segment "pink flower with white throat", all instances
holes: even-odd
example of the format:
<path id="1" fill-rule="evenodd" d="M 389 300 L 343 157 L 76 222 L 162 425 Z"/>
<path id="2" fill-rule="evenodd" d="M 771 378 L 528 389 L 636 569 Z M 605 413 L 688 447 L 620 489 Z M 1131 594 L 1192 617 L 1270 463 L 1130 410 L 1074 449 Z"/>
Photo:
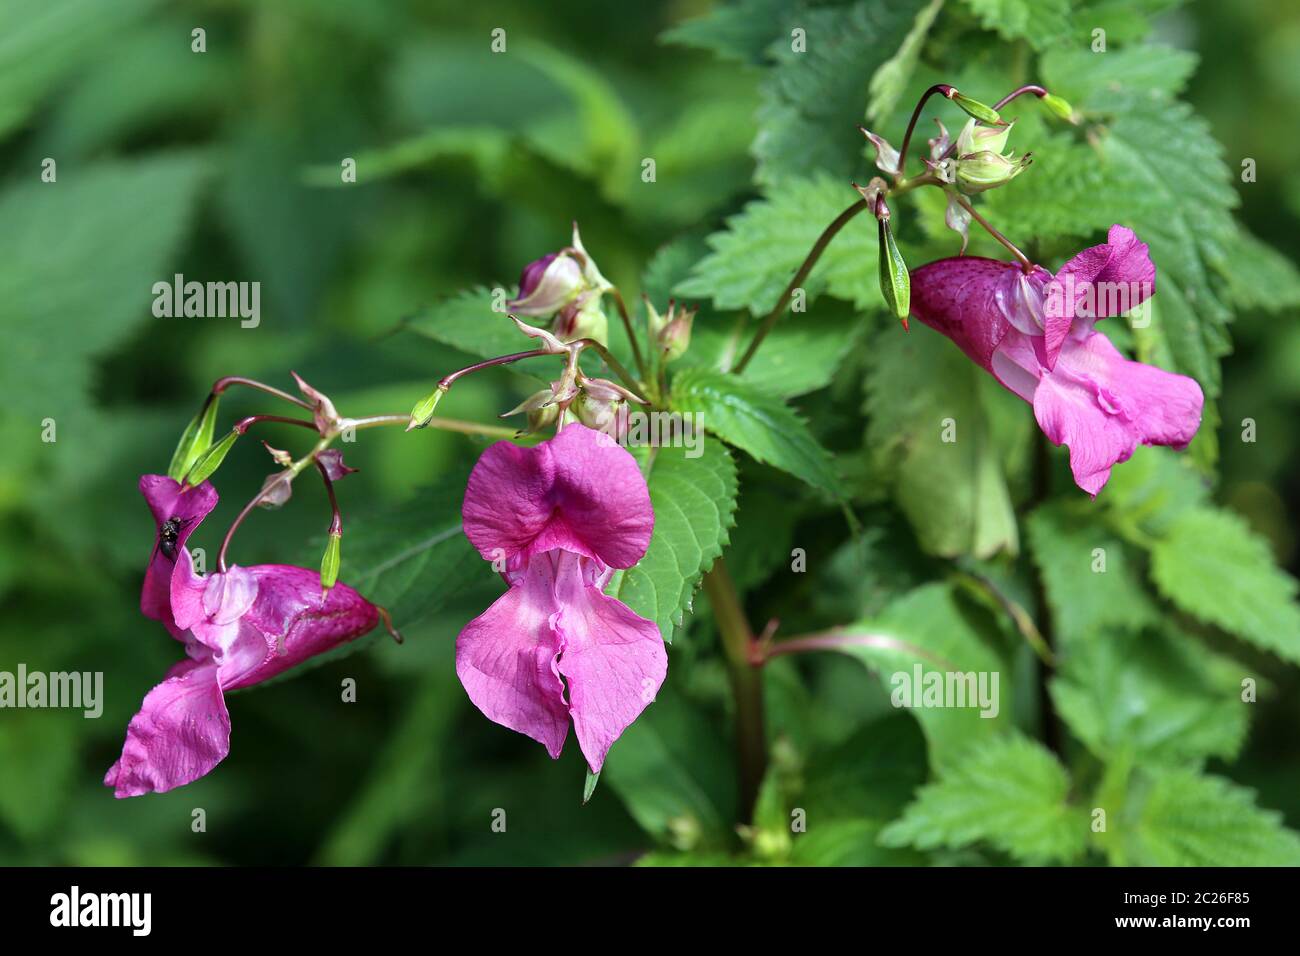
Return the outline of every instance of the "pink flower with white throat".
<path id="1" fill-rule="evenodd" d="M 666 675 L 667 655 L 658 627 L 602 591 L 615 570 L 633 567 L 649 546 L 654 518 L 646 483 L 633 457 L 609 437 L 578 424 L 569 424 L 552 439 L 529 449 L 502 441 L 485 450 L 470 476 L 463 507 L 464 532 L 482 556 L 502 570 L 510 589 L 459 634 L 456 653 L 457 673 L 471 700 L 490 719 L 542 743 L 553 758 L 559 757 L 572 720 L 587 765 L 598 773 L 610 746 L 653 699 Z"/>
<path id="2" fill-rule="evenodd" d="M 1129 460 L 1138 443 L 1186 448 L 1200 426 L 1204 394 L 1193 379 L 1126 359 L 1095 326 L 1097 320 L 1133 310 L 1154 293 L 1155 269 L 1146 247 L 1130 229 L 1118 225 L 1111 227 L 1107 242 L 1076 254 L 1054 275 L 1037 265 L 1028 273 L 1018 264 L 977 257 L 955 257 L 932 262 L 911 272 L 911 315 L 953 340 L 969 357 L 1033 407 L 1038 424 L 1054 444 L 1068 446 L 1075 484 L 1094 497 L 1107 482 L 1113 465 Z"/>

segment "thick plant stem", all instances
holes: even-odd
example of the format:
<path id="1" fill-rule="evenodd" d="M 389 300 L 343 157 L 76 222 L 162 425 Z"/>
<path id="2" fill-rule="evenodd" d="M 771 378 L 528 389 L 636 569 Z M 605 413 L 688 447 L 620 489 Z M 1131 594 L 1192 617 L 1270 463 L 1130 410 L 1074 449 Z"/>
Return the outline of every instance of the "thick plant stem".
<path id="1" fill-rule="evenodd" d="M 719 558 L 703 580 L 703 585 L 715 617 L 726 657 L 735 706 L 739 783 L 739 814 L 741 823 L 750 823 L 766 767 L 767 752 L 765 735 L 761 671 L 756 665 L 753 652 L 756 643 L 723 558 Z"/>
<path id="2" fill-rule="evenodd" d="M 785 289 L 776 305 L 765 317 L 743 356 L 732 370 L 737 374 L 743 371 L 752 359 L 765 338 L 784 312 L 795 290 L 802 285 L 826 248 L 841 229 L 856 216 L 867 208 L 867 200 L 861 199 L 846 209 L 829 224 L 819 237 L 795 275 Z"/>

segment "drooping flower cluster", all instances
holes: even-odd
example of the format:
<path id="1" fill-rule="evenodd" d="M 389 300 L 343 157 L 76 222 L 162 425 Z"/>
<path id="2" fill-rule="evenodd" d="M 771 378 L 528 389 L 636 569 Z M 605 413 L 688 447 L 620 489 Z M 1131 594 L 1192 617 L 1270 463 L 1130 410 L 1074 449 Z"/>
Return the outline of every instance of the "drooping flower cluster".
<path id="1" fill-rule="evenodd" d="M 146 695 L 140 710 L 130 722 L 121 755 L 103 779 L 119 799 L 173 789 L 205 775 L 229 753 L 230 721 L 224 698 L 224 692 L 259 684 L 312 657 L 369 632 L 378 623 L 379 610 L 347 585 L 337 584 L 323 594 L 319 572 L 287 565 L 233 566 L 206 576 L 196 574 L 186 540 L 217 503 L 218 493 L 208 481 L 192 488 L 164 475 L 144 475 L 139 486 L 155 518 L 158 533 L 141 594 L 141 610 L 184 644 L 186 658 L 171 668 L 163 681 Z"/>
<path id="2" fill-rule="evenodd" d="M 608 437 L 579 424 L 569 424 L 552 439 L 529 449 L 502 441 L 485 450 L 470 476 L 463 506 L 464 530 L 472 545 L 504 575 L 509 590 L 458 635 L 456 671 L 472 702 L 490 719 L 542 743 L 553 758 L 559 757 L 571 719 L 590 770 L 599 772 L 609 747 L 653 699 L 666 675 L 667 655 L 658 627 L 603 591 L 614 570 L 635 566 L 648 548 L 655 521 L 648 490 L 634 457 Z"/>
<path id="3" fill-rule="evenodd" d="M 1073 476 L 1080 488 L 1094 497 L 1107 482 L 1112 465 L 1128 460 L 1138 443 L 1183 448 L 1193 439 L 1200 425 L 1204 394 L 1193 379 L 1126 359 L 1094 325 L 1097 320 L 1122 314 L 1139 306 L 1154 292 L 1155 270 L 1146 246 L 1126 227 L 1114 225 L 1106 243 L 1081 251 L 1054 275 L 1037 265 L 1027 272 L 1019 264 L 977 257 L 953 257 L 930 263 L 912 271 L 912 316 L 947 336 L 1004 386 L 1032 405 L 1038 424 L 1054 445 L 1068 445 Z"/>

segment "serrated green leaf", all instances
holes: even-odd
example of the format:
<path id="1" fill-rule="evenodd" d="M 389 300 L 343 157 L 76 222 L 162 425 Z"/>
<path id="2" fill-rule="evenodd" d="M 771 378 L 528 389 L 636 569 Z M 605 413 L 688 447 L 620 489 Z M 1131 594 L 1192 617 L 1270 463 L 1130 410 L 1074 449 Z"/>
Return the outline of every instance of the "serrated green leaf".
<path id="1" fill-rule="evenodd" d="M 685 369 L 673 378 L 671 403 L 675 411 L 692 414 L 710 433 L 747 452 L 758 461 L 772 465 L 838 498 L 844 497 L 830 454 L 817 441 L 804 421 L 780 399 L 732 376 L 704 369 Z"/>
<path id="2" fill-rule="evenodd" d="M 1136 775 L 1133 793 L 1118 820 L 1113 815 L 1109 826 L 1118 831 L 1109 843 L 1113 864 L 1149 866 L 1300 866 L 1300 836 L 1281 825 L 1281 813 L 1256 807 L 1253 793 L 1219 777 L 1199 774 L 1189 769 L 1167 769 Z"/>
<path id="3" fill-rule="evenodd" d="M 869 86 L 870 99 L 866 114 L 870 122 L 877 123 L 889 117 L 908 87 L 922 48 L 932 25 L 945 0 L 931 0 L 917 13 L 914 23 L 895 54 L 878 68 L 872 77 Z"/>
<path id="4" fill-rule="evenodd" d="M 1104 761 L 1123 759 L 1146 765 L 1154 763 L 1175 764 L 1212 756 L 1233 759 L 1245 741 L 1251 705 L 1241 700 L 1242 666 L 1210 653 L 1194 639 L 1156 629 L 1143 632 L 1105 628 L 1072 645 L 1049 687 L 1059 716 L 1092 753 Z"/>
<path id="5" fill-rule="evenodd" d="M 1048 505 L 1035 510 L 1026 521 L 1027 537 L 1047 594 L 1058 638 L 1072 650 L 1076 646 L 1084 647 L 1109 627 L 1137 632 L 1159 620 L 1155 603 L 1141 585 L 1141 571 L 1133 551 L 1082 507 L 1076 510 L 1059 505 Z"/>
<path id="6" fill-rule="evenodd" d="M 89 361 L 124 340 L 146 321 L 177 321 L 150 317 L 151 285 L 170 276 L 167 266 L 185 232 L 205 168 L 194 155 L 172 155 L 93 165 L 71 174 L 64 170 L 58 183 L 29 182 L 0 193 L 0 218 L 7 226 L 0 238 L 0 326 L 6 330 L 5 346 L 0 352 L 0 380 L 3 384 L 3 413 L 72 420 L 85 405 L 90 373 Z"/>
<path id="7" fill-rule="evenodd" d="M 504 312 L 493 310 L 494 289 L 477 287 L 456 294 L 423 310 L 406 322 L 407 327 L 419 334 L 451 346 L 472 356 L 490 358 L 528 350 L 532 340 L 522 334 Z M 509 298 L 510 292 L 502 286 L 506 293 L 502 301 Z"/>
<path id="8" fill-rule="evenodd" d="M 966 0 L 967 4 L 987 29 L 995 30 L 1002 38 L 1009 40 L 1026 39 L 1033 48 L 1041 50 L 1067 37 L 1072 29 L 1069 0 Z"/>
<path id="9" fill-rule="evenodd" d="M 889 825 L 881 834 L 880 841 L 885 846 L 911 846 L 925 850 L 939 848 L 959 849 L 984 841 L 1026 863 L 1070 862 L 1080 857 L 1087 843 L 1088 819 L 1083 810 L 1066 802 L 1071 784 L 1067 772 L 1047 749 L 1015 732 L 990 740 L 969 751 L 963 759 L 941 772 L 937 781 L 922 788 L 901 819 Z"/>
<path id="10" fill-rule="evenodd" d="M 655 450 L 647 478 L 655 520 L 653 536 L 645 556 L 633 568 L 614 574 L 607 591 L 641 616 L 656 622 L 666 642 L 670 643 L 692 605 L 693 596 L 702 575 L 722 553 L 734 521 L 737 489 L 736 467 L 729 453 L 720 443 L 705 439 L 699 457 L 689 457 L 690 449 L 665 447 Z"/>
<path id="11" fill-rule="evenodd" d="M 891 480 L 893 495 L 915 529 L 923 549 L 947 557 L 965 554 L 987 557 L 1003 549 L 1014 554 L 1018 546 L 1018 534 L 1000 454 L 995 439 L 988 405 L 1017 400 L 986 389 L 979 377 L 987 375 L 950 344 L 928 329 L 920 328 L 908 333 L 892 329 L 876 337 L 866 378 L 867 442 L 882 473 Z"/>
<path id="12" fill-rule="evenodd" d="M 803 9 L 796 26 L 804 31 L 801 37 L 784 36 L 774 41 L 769 51 L 775 63 L 761 82 L 762 104 L 758 114 L 759 134 L 752 149 L 759 163 L 756 177 L 760 183 L 771 184 L 824 171 L 846 181 L 862 168 L 863 139 L 856 127 L 863 121 L 865 93 L 876 70 L 898 51 L 926 0 L 892 0 L 887 5 L 865 0 L 844 7 L 814 7 Z"/>
<path id="13" fill-rule="evenodd" d="M 1163 46 L 1145 44 L 1097 53 L 1086 48 L 1066 47 L 1049 50 L 1041 59 L 1043 82 L 1051 92 L 1067 99 L 1078 110 L 1086 112 L 1094 108 L 1104 113 L 1108 112 L 1115 96 L 1160 93 L 1171 97 L 1182 91 L 1197 65 L 1198 57 L 1194 53 Z"/>
<path id="14" fill-rule="evenodd" d="M 727 220 L 727 229 L 708 237 L 709 254 L 697 264 L 690 278 L 676 287 L 680 295 L 711 298 L 717 310 L 746 309 L 758 316 L 770 310 L 828 223 L 859 199 L 847 183 L 824 175 L 808 179 L 791 179 L 769 190 L 765 199 L 749 203 L 741 213 Z M 842 229 L 810 274 L 804 286 L 809 301 L 823 290 L 863 308 L 880 308 L 876 229 L 869 216 L 860 216 Z"/>
<path id="15" fill-rule="evenodd" d="M 1162 594 L 1187 612 L 1295 663 L 1300 663 L 1300 608 L 1296 604 L 1297 581 L 1277 566 L 1269 547 L 1239 516 L 1226 511 L 1200 506 L 1182 513 L 1169 527 L 1166 535 L 1155 542 L 1152 551 L 1152 577 Z"/>

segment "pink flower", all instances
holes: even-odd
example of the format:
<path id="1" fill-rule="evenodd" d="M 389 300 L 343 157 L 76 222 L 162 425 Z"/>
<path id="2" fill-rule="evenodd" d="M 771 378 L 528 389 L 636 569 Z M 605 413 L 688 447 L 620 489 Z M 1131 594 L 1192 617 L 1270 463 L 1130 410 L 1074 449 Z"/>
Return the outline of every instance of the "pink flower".
<path id="1" fill-rule="evenodd" d="M 187 658 L 171 668 L 162 682 L 150 691 L 129 725 L 122 753 L 103 780 L 121 798 L 169 790 L 204 776 L 229 753 L 230 726 L 223 692 L 259 684 L 314 656 L 369 632 L 378 621 L 378 610 L 351 588 L 338 583 L 323 599 L 318 572 L 282 564 L 235 568 L 203 577 L 196 574 L 185 540 L 217 502 L 217 492 L 207 483 L 188 490 L 166 476 L 147 475 L 139 484 L 159 525 L 159 538 L 141 594 L 144 614 L 162 621 L 173 635 L 184 642 Z"/>
<path id="2" fill-rule="evenodd" d="M 1155 269 L 1146 247 L 1129 228 L 1112 226 L 1106 243 L 1079 252 L 1055 276 L 1038 265 L 1028 275 L 1016 264 L 976 257 L 947 258 L 913 270 L 911 315 L 952 339 L 968 356 L 1033 407 L 1038 424 L 1054 444 L 1069 446 L 1071 468 L 1077 485 L 1094 497 L 1109 479 L 1111 467 L 1130 458 L 1138 443 L 1185 448 L 1199 429 L 1204 395 L 1195 380 L 1125 359 L 1094 325 L 1096 320 L 1125 313 L 1143 303 L 1154 291 Z"/>
<path id="3" fill-rule="evenodd" d="M 472 702 L 490 719 L 542 743 L 553 758 L 559 758 L 571 718 L 583 753 L 592 772 L 599 772 L 609 747 L 653 699 L 666 674 L 667 656 L 658 628 L 603 591 L 615 568 L 630 568 L 642 558 L 650 542 L 654 519 L 647 486 L 633 457 L 610 438 L 578 424 L 570 424 L 553 439 L 528 449 L 502 441 L 485 450 L 470 476 L 463 507 L 464 532 L 483 557 L 497 563 L 510 589 L 463 629 L 457 641 L 457 672 Z"/>

